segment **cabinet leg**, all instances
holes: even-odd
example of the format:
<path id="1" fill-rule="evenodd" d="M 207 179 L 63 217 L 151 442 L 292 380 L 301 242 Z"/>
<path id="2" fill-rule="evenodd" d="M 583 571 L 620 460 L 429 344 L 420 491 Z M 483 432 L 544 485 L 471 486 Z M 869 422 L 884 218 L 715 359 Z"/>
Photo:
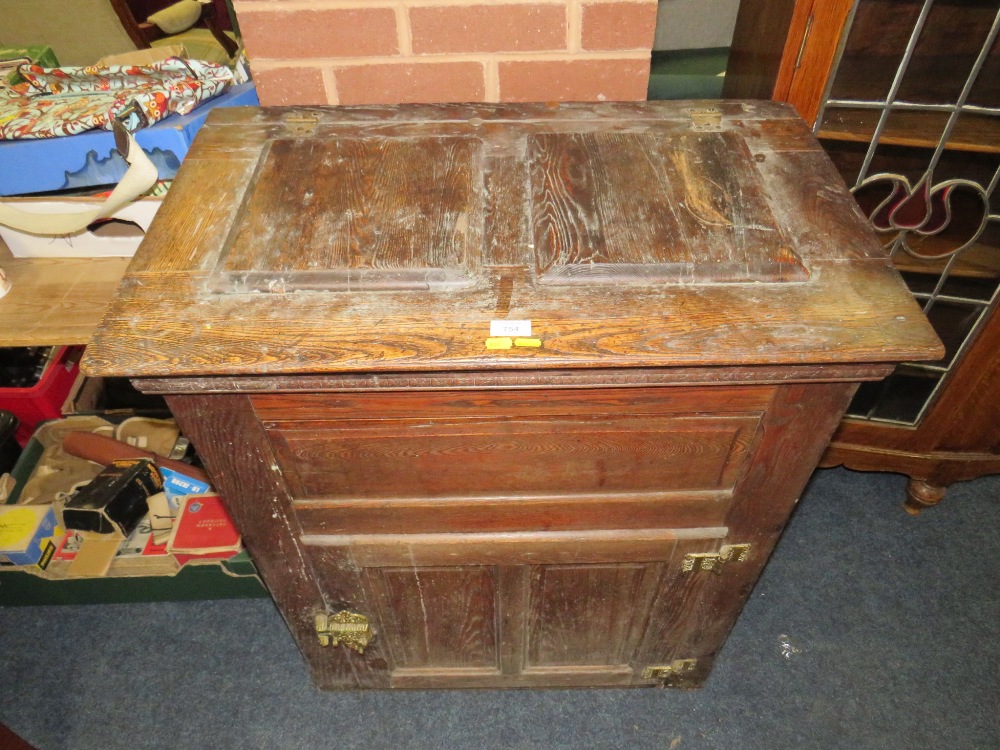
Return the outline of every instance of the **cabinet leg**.
<path id="1" fill-rule="evenodd" d="M 922 510 L 935 505 L 942 500 L 947 491 L 947 487 L 936 485 L 920 479 L 910 479 L 907 486 L 907 497 L 903 508 L 912 515 L 919 515 Z"/>

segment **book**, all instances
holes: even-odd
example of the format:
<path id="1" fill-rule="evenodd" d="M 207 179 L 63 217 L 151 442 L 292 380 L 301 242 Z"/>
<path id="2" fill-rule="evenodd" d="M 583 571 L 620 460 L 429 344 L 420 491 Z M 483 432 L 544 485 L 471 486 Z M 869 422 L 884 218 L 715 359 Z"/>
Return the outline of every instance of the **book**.
<path id="1" fill-rule="evenodd" d="M 182 498 L 180 508 L 166 550 L 172 554 L 204 556 L 214 553 L 235 552 L 241 550 L 241 538 L 219 496 L 215 494 L 191 495 Z"/>

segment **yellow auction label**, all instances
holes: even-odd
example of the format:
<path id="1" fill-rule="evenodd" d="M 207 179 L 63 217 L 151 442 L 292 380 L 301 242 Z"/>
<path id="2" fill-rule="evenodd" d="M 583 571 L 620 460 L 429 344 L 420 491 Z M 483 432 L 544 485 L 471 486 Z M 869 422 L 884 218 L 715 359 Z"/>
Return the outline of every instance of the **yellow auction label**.
<path id="1" fill-rule="evenodd" d="M 485 345 L 487 349 L 494 350 L 510 349 L 512 347 L 513 341 L 510 337 L 490 337 L 485 340 Z"/>
<path id="2" fill-rule="evenodd" d="M 533 338 L 516 338 L 514 341 L 514 346 L 521 347 L 541 347 L 542 343 L 541 339 Z"/>

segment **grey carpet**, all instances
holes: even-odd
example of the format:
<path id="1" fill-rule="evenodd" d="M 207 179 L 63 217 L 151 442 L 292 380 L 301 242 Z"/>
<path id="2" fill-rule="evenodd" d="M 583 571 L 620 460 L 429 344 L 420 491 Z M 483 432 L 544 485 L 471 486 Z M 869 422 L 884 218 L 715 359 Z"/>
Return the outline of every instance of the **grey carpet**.
<path id="1" fill-rule="evenodd" d="M 1000 476 L 955 485 L 942 505 L 913 519 L 899 507 L 905 482 L 897 475 L 854 473 L 840 469 L 818 471 L 724 649 L 706 688 L 699 691 L 642 690 L 377 692 L 328 694 L 316 692 L 278 614 L 267 600 L 0 609 L 0 719 L 43 750 L 138 748 L 278 748 L 537 749 L 621 748 L 631 750 L 865 748 L 1000 749 Z"/>

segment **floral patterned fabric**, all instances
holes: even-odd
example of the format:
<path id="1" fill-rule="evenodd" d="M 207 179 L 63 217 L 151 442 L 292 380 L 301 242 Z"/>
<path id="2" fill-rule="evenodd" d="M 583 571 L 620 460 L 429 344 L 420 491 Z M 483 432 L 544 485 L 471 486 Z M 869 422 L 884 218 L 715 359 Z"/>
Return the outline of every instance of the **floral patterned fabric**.
<path id="1" fill-rule="evenodd" d="M 10 95 L 0 98 L 0 139 L 46 138 L 76 134 L 94 129 L 111 130 L 113 119 L 134 104 L 138 110 L 129 124 L 131 129 L 158 121 L 170 114 L 187 114 L 199 104 L 223 92 L 233 81 L 232 72 L 227 67 L 201 61 L 171 58 L 148 66 L 73 67 L 47 68 L 31 65 L 21 66 L 20 71 L 26 82 L 16 85 Z"/>

